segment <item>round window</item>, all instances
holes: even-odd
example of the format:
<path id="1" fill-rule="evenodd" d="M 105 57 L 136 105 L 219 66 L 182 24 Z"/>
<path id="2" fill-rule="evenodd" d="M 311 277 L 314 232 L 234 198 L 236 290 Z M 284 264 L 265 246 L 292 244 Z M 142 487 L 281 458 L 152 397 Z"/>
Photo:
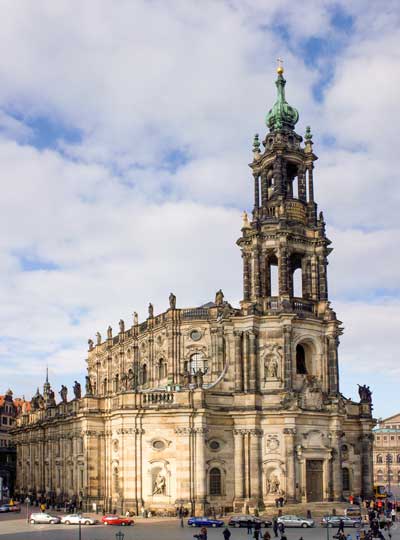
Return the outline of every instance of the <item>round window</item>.
<path id="1" fill-rule="evenodd" d="M 163 450 L 165 448 L 165 444 L 164 442 L 160 440 L 155 440 L 152 445 L 154 449 L 159 450 Z"/>
<path id="2" fill-rule="evenodd" d="M 200 331 L 198 330 L 192 330 L 190 334 L 191 339 L 195 341 L 197 341 L 201 339 L 202 335 Z"/>
<path id="3" fill-rule="evenodd" d="M 215 451 L 220 449 L 220 443 L 218 441 L 214 440 L 211 440 L 209 444 L 210 449 Z"/>

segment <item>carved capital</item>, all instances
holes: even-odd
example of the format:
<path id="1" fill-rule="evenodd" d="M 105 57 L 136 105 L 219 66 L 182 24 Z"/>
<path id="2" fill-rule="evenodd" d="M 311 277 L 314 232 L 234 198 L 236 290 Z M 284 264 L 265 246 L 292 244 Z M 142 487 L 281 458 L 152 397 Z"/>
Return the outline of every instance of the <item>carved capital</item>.
<path id="1" fill-rule="evenodd" d="M 177 435 L 187 436 L 193 433 L 195 431 L 191 428 L 187 427 L 176 427 L 174 431 Z"/>
<path id="2" fill-rule="evenodd" d="M 284 428 L 283 432 L 285 435 L 289 435 L 294 436 L 296 433 L 296 428 Z"/>

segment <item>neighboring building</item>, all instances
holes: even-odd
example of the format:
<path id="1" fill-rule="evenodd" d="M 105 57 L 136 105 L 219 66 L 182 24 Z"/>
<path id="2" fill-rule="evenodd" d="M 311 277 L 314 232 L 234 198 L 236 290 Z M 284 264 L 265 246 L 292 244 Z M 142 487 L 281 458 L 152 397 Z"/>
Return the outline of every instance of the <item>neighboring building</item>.
<path id="1" fill-rule="evenodd" d="M 383 420 L 380 420 L 378 425 L 374 430 L 373 456 L 374 470 L 374 484 L 385 485 L 388 489 L 397 491 L 400 486 L 400 413 Z"/>
<path id="2" fill-rule="evenodd" d="M 11 431 L 15 426 L 15 419 L 19 411 L 22 406 L 23 400 L 17 399 L 13 399 L 13 393 L 9 389 L 5 395 L 0 395 L 0 500 L 3 495 L 7 496 L 13 494 L 15 480 L 16 466 L 16 449 Z"/>
<path id="3" fill-rule="evenodd" d="M 370 496 L 372 492 L 372 434 L 371 393 L 367 387 L 360 387 L 360 404 L 343 397 L 339 390 L 338 345 L 342 327 L 328 301 L 327 258 L 332 249 L 325 233 L 325 222 L 314 201 L 313 178 L 315 156 L 309 127 L 304 140 L 293 130 L 299 114 L 285 102 L 283 70 L 279 68 L 276 84 L 279 98 L 267 116 L 268 131 L 262 149 L 257 135 L 254 139 L 252 169 L 254 192 L 254 205 L 251 222 L 245 213 L 238 244 L 243 261 L 243 298 L 238 309 L 231 306 L 219 290 L 213 302 L 194 308 L 177 308 L 175 296 L 170 294 L 170 309 L 156 316 L 150 303 L 148 318 L 139 325 L 137 314 L 129 327 L 121 319 L 117 336 L 109 326 L 105 341 L 98 332 L 95 342 L 89 340 L 85 397 L 81 398 L 79 385 L 75 385 L 75 399 L 69 401 L 63 387 L 63 403 L 55 404 L 54 394 L 47 380 L 42 396 L 38 391 L 32 401 L 32 411 L 21 415 L 15 432 L 18 456 L 17 486 L 20 493 L 59 499 L 74 498 L 87 507 L 97 506 L 110 510 L 173 508 L 181 504 L 200 515 L 211 506 L 240 511 L 263 507 L 283 495 L 290 501 L 340 500 L 344 494 Z"/>

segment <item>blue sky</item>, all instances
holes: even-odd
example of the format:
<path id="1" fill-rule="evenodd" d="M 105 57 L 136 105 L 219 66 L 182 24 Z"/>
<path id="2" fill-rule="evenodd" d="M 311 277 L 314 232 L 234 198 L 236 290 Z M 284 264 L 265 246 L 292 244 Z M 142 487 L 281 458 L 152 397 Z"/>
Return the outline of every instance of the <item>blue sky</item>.
<path id="1" fill-rule="evenodd" d="M 315 179 L 317 202 L 324 213 L 333 247 L 328 270 L 331 302 L 346 330 L 340 344 L 341 387 L 346 396 L 357 398 L 357 383 L 368 383 L 373 389 L 376 415 L 385 417 L 398 411 L 400 405 L 394 399 L 400 372 L 396 358 L 399 322 L 399 237 L 398 210 L 400 190 L 395 172 L 400 164 L 394 149 L 400 117 L 397 90 L 400 84 L 399 13 L 398 3 L 305 1 L 300 8 L 288 0 L 211 2 L 171 2 L 168 10 L 163 2 L 101 2 L 89 1 L 77 8 L 62 0 L 55 4 L 42 0 L 19 9 L 13 1 L 3 3 L 2 10 L 8 23 L 0 38 L 1 50 L 9 52 L 0 58 L 0 157 L 2 165 L 2 194 L 1 307 L 0 371 L 3 388 L 12 387 L 16 394 L 30 396 L 43 381 L 47 363 L 54 387 L 84 377 L 87 339 L 122 318 L 129 324 L 134 310 L 144 319 L 149 300 L 159 313 L 167 307 L 168 293 L 173 289 L 182 307 L 208 302 L 220 287 L 234 305 L 241 299 L 241 258 L 235 242 L 240 233 L 241 211 L 251 209 L 251 176 L 248 168 L 253 134 L 265 135 L 264 116 L 274 102 L 276 57 L 284 58 L 288 102 L 301 112 L 297 130 L 303 136 L 306 126 L 311 124 L 317 156 Z"/>

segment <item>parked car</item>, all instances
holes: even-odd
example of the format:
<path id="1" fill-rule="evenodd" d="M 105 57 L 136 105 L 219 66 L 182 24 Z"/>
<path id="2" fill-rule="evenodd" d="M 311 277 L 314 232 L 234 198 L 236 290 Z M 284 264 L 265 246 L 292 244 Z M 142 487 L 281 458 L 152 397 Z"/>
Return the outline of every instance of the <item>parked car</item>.
<path id="1" fill-rule="evenodd" d="M 97 523 L 98 523 L 98 521 L 92 518 L 78 514 L 68 514 L 70 515 L 63 516 L 61 519 L 61 523 L 69 525 L 72 524 L 77 524 L 81 523 L 83 525 L 93 525 Z"/>
<path id="2" fill-rule="evenodd" d="M 134 520 L 130 518 L 116 515 L 105 515 L 107 516 L 103 516 L 101 522 L 105 525 L 115 525 L 126 526 L 130 526 L 134 524 Z"/>
<path id="3" fill-rule="evenodd" d="M 206 517 L 191 517 L 188 521 L 188 525 L 194 527 L 221 527 L 224 525 L 224 521 L 216 519 L 214 519 Z"/>
<path id="4" fill-rule="evenodd" d="M 345 527 L 360 527 L 362 523 L 361 518 L 354 518 L 346 516 L 324 516 L 321 521 L 320 525 L 323 527 L 339 527 L 340 520 L 342 520 Z"/>
<path id="5" fill-rule="evenodd" d="M 9 512 L 9 505 L 7 504 L 2 504 L 4 505 L 0 505 L 0 511 L 1 513 L 8 512 Z"/>
<path id="6" fill-rule="evenodd" d="M 228 526 L 237 528 L 242 527 L 247 527 L 249 520 L 251 521 L 253 528 L 256 523 L 265 528 L 272 526 L 272 522 L 269 520 L 250 515 L 240 515 L 236 516 L 233 516 L 229 519 Z"/>
<path id="7" fill-rule="evenodd" d="M 29 520 L 31 524 L 40 524 L 38 523 L 47 524 L 55 524 L 60 523 L 61 519 L 57 516 L 54 516 L 47 513 L 41 512 L 39 513 L 32 513 L 30 516 Z"/>
<path id="8" fill-rule="evenodd" d="M 15 503 L 13 504 L 8 504 L 9 510 L 11 512 L 21 512 L 21 505 L 19 503 Z"/>
<path id="9" fill-rule="evenodd" d="M 357 518 L 355 517 L 361 518 L 362 515 L 360 506 L 357 506 L 356 505 L 346 508 L 344 512 L 346 517 L 348 517 Z"/>
<path id="10" fill-rule="evenodd" d="M 285 527 L 297 527 L 308 528 L 316 526 L 314 520 L 297 516 L 295 515 L 285 515 L 278 517 L 277 522 L 279 523 L 283 523 Z"/>

